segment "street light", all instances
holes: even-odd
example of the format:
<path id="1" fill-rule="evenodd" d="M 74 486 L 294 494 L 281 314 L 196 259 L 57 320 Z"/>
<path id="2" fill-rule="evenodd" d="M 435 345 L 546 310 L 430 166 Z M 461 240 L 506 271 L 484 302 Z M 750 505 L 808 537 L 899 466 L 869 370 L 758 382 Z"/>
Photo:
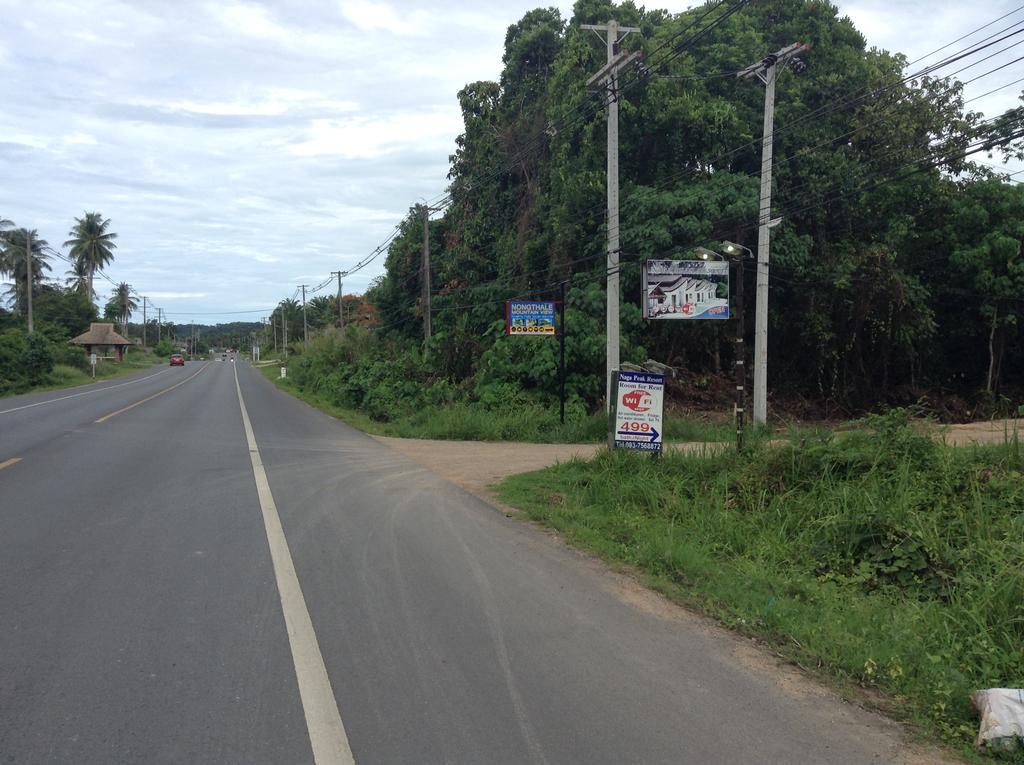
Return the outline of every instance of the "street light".
<path id="1" fill-rule="evenodd" d="M 746 383 L 744 332 L 745 327 L 744 314 L 744 281 L 745 271 L 744 258 L 753 258 L 753 252 L 745 246 L 729 241 L 723 241 L 722 246 L 730 261 L 736 265 L 737 276 L 735 286 L 737 327 L 736 334 L 736 352 L 735 356 L 736 374 L 736 426 L 737 450 L 741 452 L 743 445 L 743 434 L 745 414 L 745 381 Z"/>

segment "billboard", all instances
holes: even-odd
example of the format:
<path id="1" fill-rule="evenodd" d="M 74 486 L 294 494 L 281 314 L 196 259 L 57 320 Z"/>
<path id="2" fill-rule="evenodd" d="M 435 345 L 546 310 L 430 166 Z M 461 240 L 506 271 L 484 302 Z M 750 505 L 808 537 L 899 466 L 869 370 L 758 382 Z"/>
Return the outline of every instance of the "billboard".
<path id="1" fill-rule="evenodd" d="M 507 301 L 506 305 L 507 325 L 507 334 L 522 336 L 556 336 L 556 303 L 552 301 Z"/>
<path id="2" fill-rule="evenodd" d="M 616 375 L 614 417 L 614 447 L 655 452 L 660 452 L 662 448 L 663 407 L 664 393 L 664 375 L 654 373 L 618 371 Z"/>
<path id="3" fill-rule="evenodd" d="M 643 314 L 646 319 L 706 319 L 721 320 L 730 318 L 729 299 L 729 265 L 728 261 L 698 260 L 646 260 L 643 269 Z"/>

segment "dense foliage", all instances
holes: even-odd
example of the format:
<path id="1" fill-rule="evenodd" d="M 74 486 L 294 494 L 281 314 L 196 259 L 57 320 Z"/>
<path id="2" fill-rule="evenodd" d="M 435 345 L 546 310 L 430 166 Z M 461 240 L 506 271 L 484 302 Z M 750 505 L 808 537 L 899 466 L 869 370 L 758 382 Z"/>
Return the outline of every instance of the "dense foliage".
<path id="1" fill-rule="evenodd" d="M 424 361 L 434 378 L 472 386 L 505 384 L 511 396 L 536 386 L 551 360 L 553 341 L 502 339 L 500 323 L 508 297 L 554 299 L 561 280 L 569 280 L 573 390 L 589 407 L 601 400 L 604 359 L 605 119 L 600 96 L 587 92 L 584 81 L 604 64 L 605 48 L 578 24 L 614 19 L 642 29 L 622 44 L 645 51 L 652 76 L 624 73 L 620 109 L 623 361 L 642 362 L 649 358 L 691 371 L 716 373 L 732 361 L 731 327 L 642 321 L 640 317 L 639 261 L 652 257 L 684 257 L 695 247 L 733 240 L 755 247 L 763 87 L 735 77 L 733 72 L 795 40 L 811 44 L 805 73 L 782 70 L 777 86 L 774 211 L 784 222 L 773 231 L 770 327 L 771 388 L 865 405 L 917 397 L 927 388 L 995 391 L 1024 372 L 1020 325 L 1024 302 L 1021 216 L 1024 192 L 964 157 L 984 140 L 1011 145 L 1022 120 L 1015 109 L 993 123 L 970 111 L 956 79 L 904 78 L 905 57 L 866 47 L 865 38 L 828 1 L 792 0 L 749 5 L 701 37 L 695 33 L 725 11 L 708 4 L 678 15 L 599 0 L 578 0 L 568 21 L 555 8 L 536 9 L 508 28 L 500 80 L 469 83 L 458 95 L 466 128 L 451 159 L 450 204 L 430 226 L 434 333 Z M 413 208 L 387 252 L 386 272 L 366 296 L 377 308 L 382 331 L 411 341 L 422 336 L 421 211 Z M 753 268 L 747 268 L 747 294 L 753 296 Z"/>

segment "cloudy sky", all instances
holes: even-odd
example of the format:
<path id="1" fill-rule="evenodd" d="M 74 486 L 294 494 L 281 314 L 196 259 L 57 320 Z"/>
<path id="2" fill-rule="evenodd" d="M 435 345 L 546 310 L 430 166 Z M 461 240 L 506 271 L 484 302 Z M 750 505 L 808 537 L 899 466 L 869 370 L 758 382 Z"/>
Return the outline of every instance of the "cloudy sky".
<path id="1" fill-rule="evenodd" d="M 131 0 L 0 0 L 0 77 L 5 93 L 0 115 L 0 216 L 32 229 L 58 248 L 76 216 L 96 210 L 111 218 L 119 239 L 110 278 L 128 282 L 178 322 L 257 319 L 301 284 L 317 285 L 363 258 L 384 240 L 413 203 L 443 194 L 449 157 L 462 127 L 455 93 L 467 82 L 498 77 L 505 29 L 530 9 L 550 2 L 507 0 L 496 2 L 349 0 Z M 1017 7 L 1002 0 L 857 0 L 840 4 L 873 45 L 918 57 Z M 969 86 L 969 97 L 1024 76 L 1020 61 Z M 1013 105 L 1021 84 L 971 104 L 990 115 Z M 345 292 L 361 292 L 380 270 L 377 263 L 346 279 Z M 1011 51 L 961 75 L 965 78 L 1017 57 Z M 692 4 L 678 0 L 647 3 L 677 12 Z M 986 33 L 1024 19 L 1019 11 Z M 54 258 L 53 275 L 62 275 L 68 266 Z M 557 3 L 568 18 L 571 3 Z"/>

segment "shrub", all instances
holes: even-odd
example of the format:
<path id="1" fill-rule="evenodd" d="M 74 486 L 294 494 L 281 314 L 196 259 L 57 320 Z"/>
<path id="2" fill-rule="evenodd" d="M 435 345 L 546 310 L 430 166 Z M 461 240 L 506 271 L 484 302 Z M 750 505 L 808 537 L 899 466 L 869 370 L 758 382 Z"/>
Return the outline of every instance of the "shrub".
<path id="1" fill-rule="evenodd" d="M 163 358 L 167 358 L 175 352 L 174 346 L 169 339 L 163 339 L 153 347 L 153 351 L 156 356 Z"/>

